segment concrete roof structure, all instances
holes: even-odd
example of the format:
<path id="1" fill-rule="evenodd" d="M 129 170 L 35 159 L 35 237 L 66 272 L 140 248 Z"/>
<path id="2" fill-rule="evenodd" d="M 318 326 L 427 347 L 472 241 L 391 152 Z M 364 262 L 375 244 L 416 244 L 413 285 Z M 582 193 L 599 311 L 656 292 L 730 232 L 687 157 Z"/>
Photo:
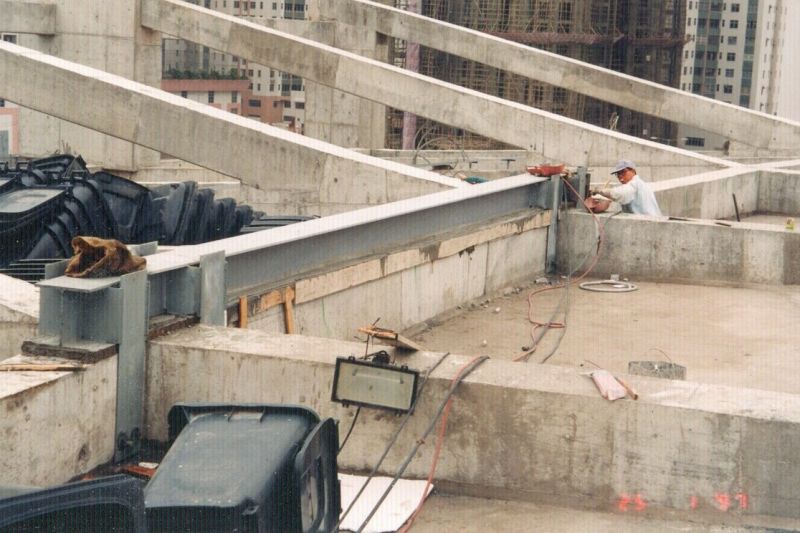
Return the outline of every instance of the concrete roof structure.
<path id="1" fill-rule="evenodd" d="M 418 338 L 429 351 L 407 355 L 388 349 L 398 361 L 421 370 L 434 369 L 417 409 L 382 470 L 391 474 L 432 416 L 459 367 L 503 342 L 518 344 L 516 330 L 532 326 L 524 312 L 505 315 L 513 287 L 528 285 L 553 267 L 567 274 L 576 258 L 593 256 L 601 233 L 603 245 L 591 275 L 621 274 L 643 284 L 634 294 L 573 297 L 566 337 L 553 362 L 592 360 L 620 375 L 653 341 L 690 369 L 687 382 L 626 375 L 640 399 L 606 402 L 580 367 L 507 361 L 498 353 L 467 378 L 458 391 L 435 481 L 444 493 L 509 500 L 503 513 L 529 502 L 617 514 L 567 517 L 550 531 L 596 520 L 637 531 L 685 521 L 753 527 L 797 527 L 800 522 L 800 397 L 788 374 L 793 370 L 800 235 L 783 227 L 734 220 L 763 213 L 790 217 L 800 214 L 796 145 L 800 124 L 725 105 L 361 0 L 319 2 L 316 20 L 329 45 L 172 0 L 60 1 L 52 7 L 0 1 L 12 31 L 32 32 L 31 48 L 0 42 L 0 97 L 21 105 L 22 148 L 86 144 L 90 160 L 135 173 L 148 168 L 159 151 L 239 181 L 260 203 L 296 212 L 313 205 L 325 217 L 258 234 L 168 250 L 144 244 L 148 270 L 116 278 L 79 280 L 63 277 L 55 264 L 40 287 L 2 283 L 0 323 L 7 362 L 82 361 L 83 371 L 5 372 L 0 376 L 0 464 L 9 482 L 39 485 L 61 483 L 104 462 L 134 455 L 140 438 L 165 439 L 167 408 L 177 401 L 296 402 L 349 425 L 354 411 L 329 400 L 335 357 L 361 354 L 370 346 L 352 339 L 358 327 L 374 323 L 399 331 L 445 321 L 472 303 L 508 297 L 480 312 L 493 322 L 469 326 L 438 341 L 436 328 Z M 599 184 L 620 155 L 636 161 L 669 218 L 622 215 L 594 217 L 562 207 L 562 180 L 519 175 L 474 185 L 351 149 L 370 146 L 383 106 L 394 106 L 512 144 L 525 151 L 527 163 L 556 160 L 580 168 L 574 181 L 586 184 L 586 166 Z M 701 155 L 612 132 L 396 69 L 380 61 L 383 52 L 380 34 L 405 38 L 643 111 L 730 135 L 732 159 Z M 170 95 L 154 88 L 161 32 L 191 40 L 308 78 L 307 122 L 317 138 L 299 136 Z M 338 460 L 343 470 L 368 471 L 399 424 L 397 418 L 368 410 Z M 423 446 L 406 474 L 424 479 L 432 463 L 433 446 Z M 435 502 L 421 517 L 420 529 L 436 527 L 447 507 Z M 640 317 L 639 334 L 631 336 L 615 322 Z M 685 330 L 684 306 L 704 328 Z M 724 373 L 706 360 L 717 344 Z M 497 339 L 474 345 L 485 331 L 499 331 Z M 90 51 L 91 43 L 104 43 L 102 58 Z M 28 338 L 37 319 L 38 338 Z M 553 295 L 535 301 L 553 305 Z"/>

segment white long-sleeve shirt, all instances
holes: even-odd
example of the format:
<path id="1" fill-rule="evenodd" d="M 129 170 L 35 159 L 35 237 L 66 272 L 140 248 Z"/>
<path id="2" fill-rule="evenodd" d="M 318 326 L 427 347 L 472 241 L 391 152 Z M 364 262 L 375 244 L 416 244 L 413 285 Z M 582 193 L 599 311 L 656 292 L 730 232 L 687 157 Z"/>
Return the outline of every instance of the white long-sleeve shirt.
<path id="1" fill-rule="evenodd" d="M 636 214 L 640 214 L 654 216 L 662 216 L 661 212 L 654 194 L 649 185 L 644 181 L 637 174 L 626 184 L 609 189 L 609 196 L 615 201 L 620 204 L 625 212 Z"/>

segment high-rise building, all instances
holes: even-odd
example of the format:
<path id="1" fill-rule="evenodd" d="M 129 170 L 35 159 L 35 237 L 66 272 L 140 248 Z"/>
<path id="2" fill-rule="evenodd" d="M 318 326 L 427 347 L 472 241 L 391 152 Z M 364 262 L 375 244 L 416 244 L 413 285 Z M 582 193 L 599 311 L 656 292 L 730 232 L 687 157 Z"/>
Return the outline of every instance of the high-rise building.
<path id="1" fill-rule="evenodd" d="M 268 123 L 281 124 L 295 131 L 302 132 L 305 114 L 305 102 L 304 79 L 251 62 L 243 58 L 224 53 L 180 39 L 164 39 L 163 50 L 163 63 L 164 77 L 169 79 L 217 75 L 229 77 L 240 76 L 250 80 L 249 95 L 241 107 L 242 114 Z M 192 3 L 227 14 L 243 18 L 251 22 L 264 24 L 269 19 L 301 20 L 305 18 L 307 7 L 306 0 L 263 1 L 227 0 L 188 0 Z"/>
<path id="2" fill-rule="evenodd" d="M 786 107 L 789 101 L 781 99 L 782 75 L 790 69 L 793 53 L 784 54 L 787 20 L 799 16 L 800 3 L 795 0 L 745 0 L 733 1 L 711 0 L 688 0 L 686 15 L 686 36 L 688 40 L 683 50 L 683 61 L 680 89 L 736 105 L 771 114 L 778 114 L 781 103 Z M 728 149 L 727 139 L 694 128 L 680 127 L 678 146 L 703 150 Z"/>

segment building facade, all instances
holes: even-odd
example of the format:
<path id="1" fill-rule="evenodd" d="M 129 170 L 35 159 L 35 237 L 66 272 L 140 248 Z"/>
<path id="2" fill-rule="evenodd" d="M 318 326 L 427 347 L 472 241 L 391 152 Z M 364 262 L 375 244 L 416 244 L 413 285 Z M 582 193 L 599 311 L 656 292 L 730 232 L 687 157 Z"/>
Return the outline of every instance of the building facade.
<path id="1" fill-rule="evenodd" d="M 163 42 L 163 61 L 164 77 L 181 79 L 202 75 L 238 76 L 249 80 L 249 96 L 241 114 L 255 119 L 302 133 L 305 115 L 305 87 L 303 78 L 250 62 L 245 59 L 182 40 L 165 38 Z M 251 22 L 264 24 L 271 19 L 305 20 L 307 8 L 306 0 L 264 1 L 226 0 L 190 0 L 192 3 L 227 14 L 243 18 Z"/>
<path id="2" fill-rule="evenodd" d="M 682 90 L 773 115 L 794 108 L 793 99 L 782 98 L 782 91 L 790 90 L 782 82 L 783 74 L 793 70 L 794 55 L 786 46 L 787 27 L 798 26 L 790 22 L 800 16 L 800 2 L 781 0 L 745 0 L 733 1 L 711 0 L 688 0 L 686 15 L 686 32 L 687 42 L 684 47 L 680 86 Z M 700 150 L 728 150 L 728 139 L 694 128 L 680 127 L 678 146 Z"/>

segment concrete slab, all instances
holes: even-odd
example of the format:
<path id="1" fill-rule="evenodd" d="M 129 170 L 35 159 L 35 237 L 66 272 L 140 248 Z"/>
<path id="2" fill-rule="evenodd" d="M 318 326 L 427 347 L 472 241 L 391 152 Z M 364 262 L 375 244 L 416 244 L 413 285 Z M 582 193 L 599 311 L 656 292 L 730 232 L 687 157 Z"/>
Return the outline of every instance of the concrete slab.
<path id="1" fill-rule="evenodd" d="M 443 531 L 481 531 L 485 533 L 502 533 L 512 531 L 551 533 L 662 533 L 672 531 L 706 533 L 740 533 L 767 530 L 761 528 L 774 528 L 769 531 L 796 531 L 797 521 L 763 517 L 758 519 L 748 516 L 747 525 L 736 525 L 737 519 L 732 519 L 725 525 L 715 525 L 694 521 L 691 512 L 678 513 L 670 518 L 643 516 L 635 511 L 614 513 L 595 511 L 576 510 L 571 508 L 517 501 L 497 500 L 440 494 L 435 494 L 428 499 L 413 527 L 414 533 L 439 533 Z"/>
<path id="2" fill-rule="evenodd" d="M 565 334 L 560 347 L 547 363 L 592 369 L 589 360 L 615 373 L 627 373 L 628 362 L 636 360 L 668 360 L 687 367 L 687 380 L 800 394 L 800 360 L 795 355 L 800 344 L 800 333 L 796 326 L 800 313 L 800 287 L 751 286 L 747 287 L 704 286 L 633 281 L 640 289 L 630 293 L 604 294 L 585 291 L 573 286 L 567 296 L 567 330 L 552 329 L 543 339 L 530 361 L 538 362 L 555 347 L 558 336 Z M 524 346 L 531 346 L 531 324 L 528 320 L 528 296 L 541 285 L 519 292 L 466 306 L 461 314 L 430 321 L 432 328 L 411 337 L 427 349 L 469 354 L 488 354 L 495 358 L 508 360 L 520 355 Z M 532 296 L 533 317 L 539 322 L 548 321 L 564 295 L 564 290 L 551 290 Z M 555 321 L 563 322 L 563 313 L 556 316 Z"/>

